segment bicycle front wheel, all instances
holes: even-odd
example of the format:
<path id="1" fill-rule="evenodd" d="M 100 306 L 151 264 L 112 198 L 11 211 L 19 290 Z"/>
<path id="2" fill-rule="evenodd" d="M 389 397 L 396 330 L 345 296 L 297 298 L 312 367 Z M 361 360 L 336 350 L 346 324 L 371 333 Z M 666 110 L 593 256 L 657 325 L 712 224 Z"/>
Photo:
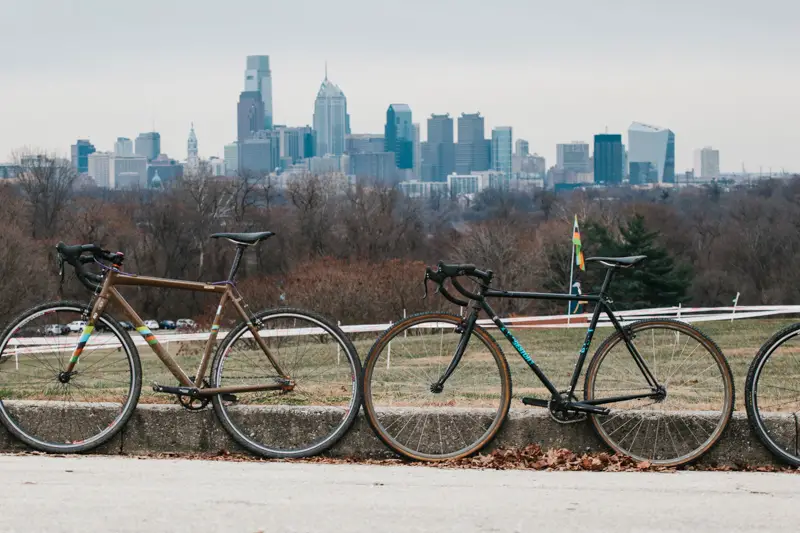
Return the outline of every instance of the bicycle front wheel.
<path id="1" fill-rule="evenodd" d="M 433 387 L 450 364 L 462 337 L 460 316 L 443 313 L 423 313 L 397 322 L 376 340 L 365 362 L 364 373 L 364 406 L 370 424 L 378 437 L 396 453 L 414 460 L 435 461 L 461 458 L 476 452 L 493 439 L 508 414 L 511 396 L 511 378 L 507 362 L 500 347 L 484 329 L 476 325 L 469 340 L 462 358 L 440 392 Z"/>
<path id="2" fill-rule="evenodd" d="M 12 434 L 34 449 L 54 453 L 74 453 L 88 451 L 108 441 L 122 428 L 134 411 L 141 390 L 141 370 L 138 354 L 130 338 L 116 320 L 105 314 L 96 318 L 94 328 L 87 331 L 85 324 L 91 310 L 84 304 L 71 302 L 57 302 L 40 305 L 22 314 L 6 330 L 0 339 L 0 420 Z M 64 372 L 79 343 L 83 345 L 74 371 L 67 376 Z"/>
<path id="3" fill-rule="evenodd" d="M 694 327 L 676 320 L 656 319 L 636 322 L 628 326 L 636 350 L 655 379 L 663 388 L 663 394 L 629 400 L 603 403 L 613 411 L 608 416 L 592 415 L 593 425 L 599 436 L 616 452 L 659 466 L 674 467 L 691 463 L 703 455 L 719 440 L 731 417 L 734 403 L 734 386 L 731 370 L 721 351 L 714 342 Z M 588 367 L 585 385 L 585 398 L 590 400 L 648 394 L 653 391 L 620 334 L 616 332 L 601 345 Z"/>
<path id="4" fill-rule="evenodd" d="M 800 444 L 798 440 L 797 421 L 800 414 L 800 324 L 794 324 L 776 333 L 761 348 L 751 364 L 746 381 L 745 400 L 749 422 L 754 431 L 764 445 L 779 459 L 794 466 L 800 466 Z"/>
<path id="5" fill-rule="evenodd" d="M 237 442 L 253 453 L 273 458 L 297 458 L 318 454 L 335 444 L 353 424 L 361 402 L 360 372 L 361 366 L 356 350 L 341 329 L 323 317 L 305 310 L 277 309 L 259 312 L 252 318 L 278 367 L 296 383 L 294 389 L 288 392 L 269 390 L 218 395 L 213 397 L 213 405 L 219 420 Z M 246 324 L 242 323 L 228 334 L 216 353 L 211 373 L 213 387 L 275 385 L 280 377 Z"/>

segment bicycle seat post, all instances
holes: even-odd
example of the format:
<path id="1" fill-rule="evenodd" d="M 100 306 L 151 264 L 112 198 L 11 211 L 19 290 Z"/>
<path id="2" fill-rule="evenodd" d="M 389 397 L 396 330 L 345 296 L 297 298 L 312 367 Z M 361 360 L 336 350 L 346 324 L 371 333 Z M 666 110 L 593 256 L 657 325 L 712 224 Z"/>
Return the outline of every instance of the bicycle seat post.
<path id="1" fill-rule="evenodd" d="M 602 298 L 606 296 L 607 290 L 613 277 L 614 273 L 618 268 L 612 266 L 607 268 L 607 272 L 599 293 L 600 297 Z"/>
<path id="2" fill-rule="evenodd" d="M 228 282 L 234 282 L 234 279 L 240 265 L 240 262 L 244 251 L 247 245 L 241 244 L 237 244 L 237 251 L 229 275 Z"/>

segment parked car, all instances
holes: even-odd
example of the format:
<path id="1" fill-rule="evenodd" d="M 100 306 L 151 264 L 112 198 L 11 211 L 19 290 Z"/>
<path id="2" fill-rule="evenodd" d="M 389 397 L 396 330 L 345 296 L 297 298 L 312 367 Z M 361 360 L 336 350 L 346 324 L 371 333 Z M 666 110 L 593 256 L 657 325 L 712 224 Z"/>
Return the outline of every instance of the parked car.
<path id="1" fill-rule="evenodd" d="M 197 324 L 194 320 L 186 318 L 177 319 L 176 326 L 179 329 L 197 329 Z"/>
<path id="2" fill-rule="evenodd" d="M 134 328 L 133 324 L 127 321 L 120 321 L 119 324 L 126 330 L 133 330 Z"/>
<path id="3" fill-rule="evenodd" d="M 73 333 L 77 333 L 81 332 L 88 322 L 84 321 L 74 321 L 66 325 L 69 329 L 69 331 Z"/>
<path id="4" fill-rule="evenodd" d="M 144 321 L 144 325 L 151 330 L 155 330 L 160 329 L 159 323 L 155 320 L 150 319 Z"/>
<path id="5" fill-rule="evenodd" d="M 51 324 L 41 328 L 41 333 L 45 335 L 60 335 L 64 334 L 64 326 L 57 324 Z M 67 327 L 67 333 L 70 331 Z"/>
<path id="6" fill-rule="evenodd" d="M 163 320 L 159 322 L 160 327 L 163 329 L 173 330 L 176 329 L 176 324 L 174 321 L 168 320 Z"/>

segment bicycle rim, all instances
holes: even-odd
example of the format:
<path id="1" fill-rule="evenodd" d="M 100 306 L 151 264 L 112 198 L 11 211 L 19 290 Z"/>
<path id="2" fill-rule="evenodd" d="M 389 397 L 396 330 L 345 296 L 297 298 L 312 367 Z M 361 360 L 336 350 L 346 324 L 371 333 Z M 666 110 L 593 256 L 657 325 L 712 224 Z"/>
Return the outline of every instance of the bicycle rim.
<path id="1" fill-rule="evenodd" d="M 30 446 L 41 451 L 66 453 L 88 451 L 109 440 L 125 423 L 135 407 L 140 388 L 140 372 L 135 350 L 117 322 L 105 315 L 98 317 L 94 329 L 88 333 L 81 322 L 88 316 L 88 307 L 70 304 L 46 304 L 31 310 L 18 319 L 7 331 L 0 344 L 0 418 L 10 431 Z M 84 343 L 77 366 L 67 381 L 63 373 L 79 341 Z"/>
<path id="2" fill-rule="evenodd" d="M 508 412 L 511 393 L 511 379 L 506 361 L 497 343 L 482 329 L 476 326 L 460 362 L 440 392 L 432 392 L 432 387 L 450 364 L 461 336 L 457 329 L 462 321 L 458 316 L 445 314 L 423 314 L 400 321 L 384 333 L 375 343 L 365 365 L 365 411 L 376 434 L 395 452 L 414 460 L 437 461 L 464 457 L 478 451 L 492 439 L 500 428 Z"/>
<path id="3" fill-rule="evenodd" d="M 764 345 L 754 361 L 748 376 L 746 396 L 748 414 L 751 424 L 759 438 L 772 453 L 783 461 L 796 466 L 800 466 L 800 441 L 797 428 L 800 417 L 800 325 L 796 324 L 779 332 Z"/>
<path id="4" fill-rule="evenodd" d="M 303 457 L 316 454 L 333 445 L 351 427 L 360 405 L 360 363 L 352 345 L 343 333 L 321 316 L 303 311 L 281 310 L 257 314 L 261 324 L 259 333 L 281 368 L 296 384 L 290 392 L 272 391 L 247 392 L 213 397 L 214 408 L 223 424 L 238 442 L 254 453 L 271 457 Z M 279 376 L 244 324 L 232 333 L 218 351 L 212 369 L 213 386 L 273 385 Z"/>
<path id="5" fill-rule="evenodd" d="M 595 431 L 616 452 L 660 466 L 680 466 L 698 459 L 718 441 L 732 414 L 734 387 L 730 369 L 718 346 L 694 328 L 679 321 L 640 321 L 630 326 L 634 344 L 655 378 L 667 390 L 664 398 L 650 397 L 606 404 L 613 411 L 608 416 L 591 416 Z M 588 400 L 647 393 L 652 390 L 630 354 L 620 334 L 616 333 L 606 340 L 592 360 L 587 371 L 585 393 Z"/>

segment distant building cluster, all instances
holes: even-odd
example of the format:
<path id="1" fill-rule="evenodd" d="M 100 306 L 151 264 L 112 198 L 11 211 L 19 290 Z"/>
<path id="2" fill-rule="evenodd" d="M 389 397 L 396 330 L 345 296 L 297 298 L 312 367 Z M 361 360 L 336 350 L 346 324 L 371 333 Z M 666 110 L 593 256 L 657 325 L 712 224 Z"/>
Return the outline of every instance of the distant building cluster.
<path id="1" fill-rule="evenodd" d="M 246 57 L 243 85 L 236 106 L 236 139 L 223 147 L 221 157 L 201 158 L 193 123 L 190 127 L 185 158 L 175 159 L 162 152 L 160 134 L 155 131 L 141 133 L 134 139 L 118 137 L 112 151 L 98 151 L 88 139 L 80 139 L 72 146 L 71 159 L 75 170 L 100 188 L 166 187 L 172 181 L 203 172 L 218 176 L 254 176 L 308 173 L 336 173 L 353 180 L 371 180 L 396 185 L 410 196 L 429 196 L 433 194 L 470 195 L 488 188 L 522 189 L 527 188 L 561 189 L 590 186 L 668 186 L 686 178 L 675 171 L 675 134 L 666 128 L 635 122 L 627 130 L 627 146 L 621 133 L 598 133 L 591 142 L 573 141 L 556 145 L 556 162 L 549 169 L 544 158 L 531 150 L 529 141 L 514 137 L 512 126 L 496 126 L 487 134 L 484 117 L 480 113 L 432 114 L 426 119 L 426 134 L 423 141 L 422 122 L 415 122 L 412 110 L 405 102 L 388 104 L 383 133 L 352 133 L 345 92 L 329 78 L 327 70 L 317 92 L 309 125 L 293 126 L 274 124 L 272 78 L 269 56 L 258 55 Z M 719 151 L 707 146 L 696 151 L 693 171 L 685 175 L 696 180 L 720 179 Z M 0 165 L 0 178 L 13 178 L 17 171 L 13 165 Z"/>

